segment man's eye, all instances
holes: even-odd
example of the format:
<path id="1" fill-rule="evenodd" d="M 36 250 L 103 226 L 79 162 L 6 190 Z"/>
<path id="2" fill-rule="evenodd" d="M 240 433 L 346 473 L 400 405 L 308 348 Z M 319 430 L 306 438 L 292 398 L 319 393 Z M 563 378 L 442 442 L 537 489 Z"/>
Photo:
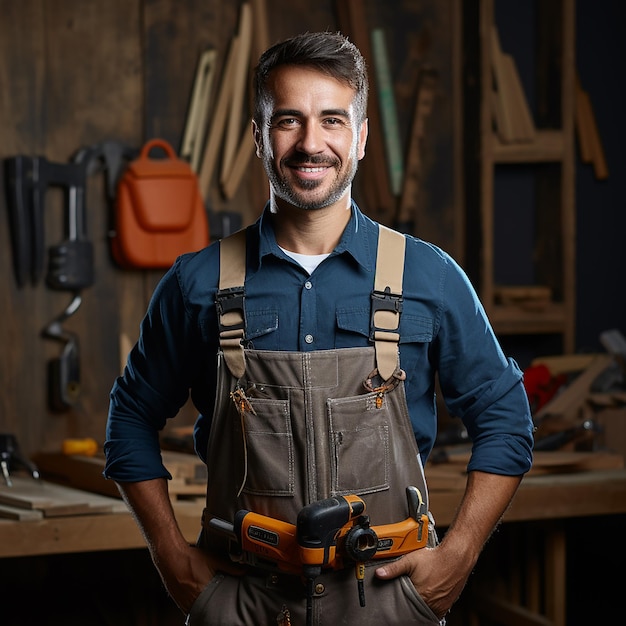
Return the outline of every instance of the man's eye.
<path id="1" fill-rule="evenodd" d="M 299 121 L 295 118 L 283 118 L 276 121 L 275 125 L 282 127 L 292 127 L 297 125 Z"/>
<path id="2" fill-rule="evenodd" d="M 342 120 L 338 118 L 327 118 L 324 120 L 324 124 L 330 126 L 337 126 L 342 124 Z"/>

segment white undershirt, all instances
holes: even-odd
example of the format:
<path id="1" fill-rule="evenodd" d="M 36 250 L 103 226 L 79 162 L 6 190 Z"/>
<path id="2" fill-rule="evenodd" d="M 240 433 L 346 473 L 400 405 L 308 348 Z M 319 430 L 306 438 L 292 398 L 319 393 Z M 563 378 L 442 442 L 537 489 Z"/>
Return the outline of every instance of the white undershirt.
<path id="1" fill-rule="evenodd" d="M 330 253 L 315 255 L 310 255 L 297 253 L 286 250 L 281 247 L 281 249 L 284 253 L 302 266 L 308 273 L 310 275 L 322 261 L 328 257 Z"/>

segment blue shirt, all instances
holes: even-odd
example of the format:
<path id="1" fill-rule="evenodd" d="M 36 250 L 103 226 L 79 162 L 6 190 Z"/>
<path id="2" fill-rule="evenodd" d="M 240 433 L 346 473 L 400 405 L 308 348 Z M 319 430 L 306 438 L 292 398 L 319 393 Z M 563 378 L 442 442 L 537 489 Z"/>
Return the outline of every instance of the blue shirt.
<path id="1" fill-rule="evenodd" d="M 503 353 L 474 290 L 462 269 L 450 256 L 436 246 L 407 235 L 400 335 L 400 365 L 406 373 L 405 389 L 411 421 L 424 464 L 429 456 L 437 434 L 435 387 L 436 373 L 449 414 L 461 418 L 474 445 L 468 469 L 515 476 L 529 471 L 532 457 L 532 419 L 519 367 Z M 190 396 L 199 412 L 194 431 L 195 450 L 205 459 L 214 400 L 218 343 L 215 299 L 219 278 L 219 243 L 215 243 L 201 251 L 181 256 L 162 278 L 153 295 L 125 369 L 112 388 L 105 446 L 106 458 L 105 476 L 120 481 L 137 481 L 170 475 L 161 462 L 158 434 L 168 419 L 174 417 Z M 246 281 L 246 346 L 260 350 L 306 351 L 369 346 L 371 303 L 379 227 L 353 204 L 352 216 L 336 249 L 310 275 L 277 246 L 269 209 L 248 230 Z"/>

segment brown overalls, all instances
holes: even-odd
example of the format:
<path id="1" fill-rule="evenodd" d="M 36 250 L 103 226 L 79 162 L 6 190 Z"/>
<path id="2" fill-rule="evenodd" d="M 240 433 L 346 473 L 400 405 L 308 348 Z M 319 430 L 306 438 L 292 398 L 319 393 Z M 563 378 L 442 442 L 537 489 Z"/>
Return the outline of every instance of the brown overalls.
<path id="1" fill-rule="evenodd" d="M 228 538 L 212 529 L 212 518 L 232 523 L 237 511 L 243 509 L 295 524 L 298 513 L 306 504 L 334 496 L 356 494 L 364 500 L 372 526 L 402 521 L 409 516 L 405 487 L 416 486 L 427 504 L 427 492 L 422 465 L 409 418 L 397 351 L 399 310 L 388 296 L 401 295 L 405 239 L 402 235 L 381 226 L 374 292 L 386 302 L 374 308 L 375 347 L 353 348 L 307 352 L 285 352 L 242 349 L 243 315 L 242 299 L 219 305 L 221 345 L 215 409 L 208 446 L 208 490 L 199 545 L 223 557 L 228 551 Z M 261 626 L 279 624 L 305 625 L 307 621 L 305 583 L 301 576 L 252 567 L 245 576 L 216 575 L 195 602 L 186 622 L 190 626 Z M 309 616 L 310 626 L 349 624 L 380 626 L 386 624 L 441 624 L 405 576 L 387 582 L 374 578 L 374 569 L 384 561 L 377 559 L 366 562 L 364 584 L 365 607 L 360 604 L 354 567 L 324 571 L 316 578 Z M 220 293 L 237 297 L 244 282 L 245 230 L 222 241 Z M 429 525 L 429 545 L 436 544 L 434 524 Z M 388 389 L 378 390 L 383 381 L 389 381 Z"/>

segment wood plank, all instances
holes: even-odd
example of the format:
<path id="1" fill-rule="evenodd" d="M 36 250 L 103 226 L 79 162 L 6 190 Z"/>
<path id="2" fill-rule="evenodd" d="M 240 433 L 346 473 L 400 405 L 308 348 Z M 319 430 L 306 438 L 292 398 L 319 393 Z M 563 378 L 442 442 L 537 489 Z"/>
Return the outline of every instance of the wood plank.
<path id="1" fill-rule="evenodd" d="M 34 460 L 37 465 L 42 476 L 45 480 L 87 491 L 116 498 L 122 498 L 114 481 L 105 479 L 102 473 L 104 469 L 104 456 L 100 455 L 94 457 L 78 456 L 69 456 L 61 453 L 43 452 L 35 455 Z"/>
<path id="2" fill-rule="evenodd" d="M 208 135 L 203 154 L 199 172 L 199 185 L 204 198 L 208 198 L 214 172 L 216 167 L 219 150 L 224 135 L 231 97 L 234 86 L 234 73 L 238 59 L 240 43 L 238 37 L 234 36 L 231 41 L 225 64 L 223 68 L 220 85 L 218 90 L 217 101 L 210 122 Z"/>
<path id="3" fill-rule="evenodd" d="M 253 102 L 252 87 L 246 74 L 245 83 L 246 90 L 249 95 L 250 105 L 250 115 L 244 119 L 243 130 L 238 147 L 229 171 L 225 172 L 221 180 L 222 194 L 226 200 L 231 200 L 235 195 L 245 175 L 249 177 L 251 185 L 266 193 L 267 183 L 262 167 L 259 168 L 260 163 L 250 162 L 255 152 L 255 146 L 250 125 Z M 252 76 L 256 65 L 260 56 L 269 46 L 268 16 L 265 0 L 252 0 L 251 5 L 253 29 L 251 47 L 249 57 L 249 75 Z M 263 207 L 264 198 L 260 198 L 254 206 Z M 263 178 L 263 182 L 256 182 L 255 177 L 260 173 Z M 231 110 L 231 118 L 233 114 Z"/>
<path id="4" fill-rule="evenodd" d="M 92 457 L 78 455 L 70 456 L 59 453 L 40 453 L 35 455 L 34 459 L 44 479 L 50 481 L 77 489 L 114 498 L 121 497 L 114 481 L 104 478 L 103 473 L 105 460 L 102 454 Z M 164 464 L 173 477 L 169 484 L 170 494 L 174 497 L 178 495 L 204 495 L 206 491 L 207 472 L 205 464 L 194 454 L 163 450 L 162 455 Z"/>
<path id="5" fill-rule="evenodd" d="M 40 520 L 44 517 L 42 511 L 9 506 L 0 504 L 0 518 L 5 519 L 21 521 L 27 521 Z"/>
<path id="6" fill-rule="evenodd" d="M 217 56 L 217 51 L 214 49 L 204 50 L 199 60 L 195 79 L 179 156 L 183 159 L 188 161 L 194 172 L 198 172 L 205 139 L 207 122 L 209 113 Z"/>
<path id="7" fill-rule="evenodd" d="M 242 134 L 242 123 L 246 90 L 248 81 L 248 70 L 250 63 L 250 54 L 253 34 L 252 25 L 252 11 L 249 3 L 245 2 L 240 6 L 240 16 L 237 34 L 236 36 L 239 42 L 232 79 L 233 83 L 229 111 L 226 128 L 225 141 L 222 159 L 220 177 L 220 183 L 223 187 L 228 180 L 236 156 L 242 158 L 244 154 L 237 154 L 238 148 Z M 249 131 L 246 123 L 245 134 L 250 142 Z M 251 157 L 251 151 L 246 155 Z"/>
<path id="8" fill-rule="evenodd" d="M 132 515 L 127 511 L 110 514 L 58 517 L 25 523 L 0 519 L 0 558 L 37 555 L 145 548 L 145 541 Z M 187 540 L 192 544 L 198 537 L 203 504 L 189 501 L 187 502 L 172 502 L 180 528 Z"/>
<path id="9" fill-rule="evenodd" d="M 620 469 L 625 466 L 621 454 L 605 451 L 533 451 L 533 465 L 528 475 L 551 473 L 576 472 L 593 470 Z M 448 461 L 434 465 L 427 465 L 429 475 L 438 476 L 444 481 L 447 475 L 456 475 L 460 470 L 464 471 L 471 457 L 471 451 L 465 446 L 461 446 L 461 450 L 456 451 L 452 445 L 446 451 Z"/>
<path id="10" fill-rule="evenodd" d="M 589 94 L 582 88 L 577 78 L 576 85 L 575 112 L 575 125 L 578 136 L 582 163 L 590 163 L 593 165 L 595 177 L 599 180 L 605 180 L 609 175 L 608 167 L 604 149 L 600 137 L 595 114 L 593 108 Z"/>
<path id="11" fill-rule="evenodd" d="M 17 476 L 12 478 L 13 486 L 0 485 L 0 503 L 19 508 L 42 511 L 45 517 L 53 517 L 99 513 L 109 513 L 118 512 L 125 509 L 125 505 L 118 500 L 95 494 L 55 484 L 42 480 L 35 480 L 31 478 Z"/>
<path id="12" fill-rule="evenodd" d="M 427 128 L 427 120 L 433 109 L 435 98 L 435 87 L 438 81 L 437 72 L 431 68 L 426 68 L 421 71 L 419 76 L 416 103 L 411 126 L 402 191 L 397 218 L 397 227 L 406 232 L 413 234 L 418 217 L 421 196 L 420 191 L 424 178 L 422 153 L 424 136 Z"/>

